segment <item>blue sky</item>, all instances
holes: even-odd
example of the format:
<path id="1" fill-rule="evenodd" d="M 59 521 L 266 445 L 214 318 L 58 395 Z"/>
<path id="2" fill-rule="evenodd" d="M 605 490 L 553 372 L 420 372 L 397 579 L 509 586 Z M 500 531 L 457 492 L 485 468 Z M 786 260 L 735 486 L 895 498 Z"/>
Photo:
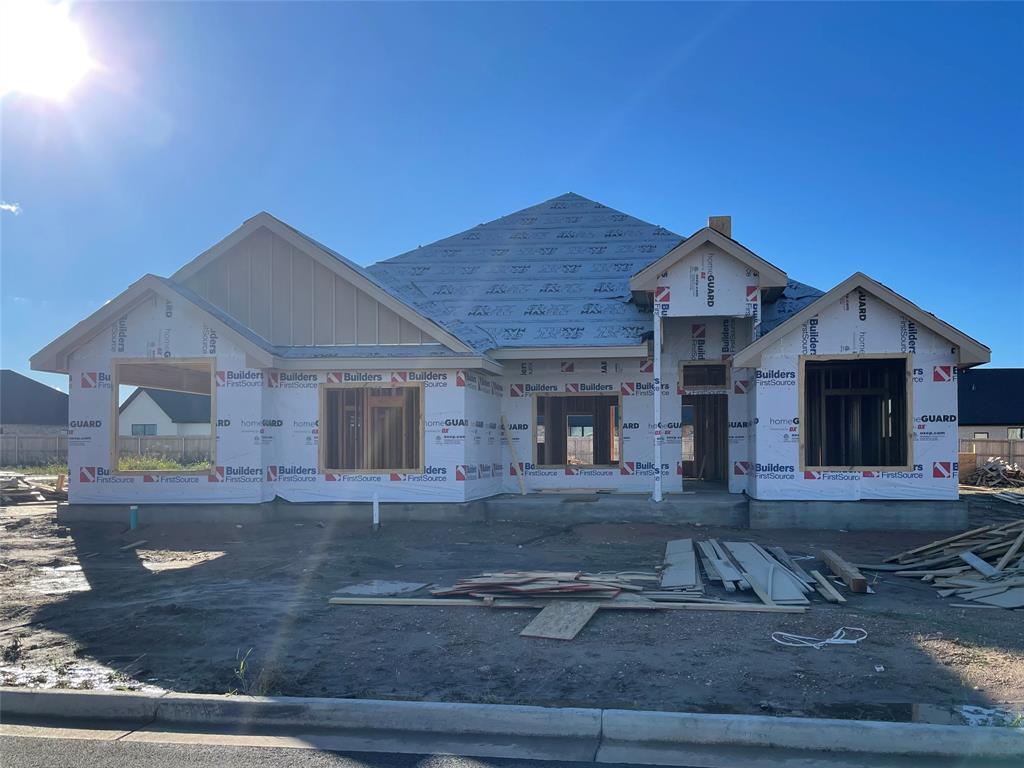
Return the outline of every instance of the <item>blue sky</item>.
<path id="1" fill-rule="evenodd" d="M 364 265 L 571 190 L 686 235 L 704 224 L 708 214 L 732 214 L 735 237 L 798 279 L 826 290 L 859 268 L 992 347 L 993 366 L 1024 366 L 1024 60 L 1024 7 L 1013 4 L 615 4 L 441 5 L 103 3 L 73 9 L 104 69 L 90 75 L 60 106 L 11 95 L 2 102 L 0 193 L 23 213 L 1 213 L 2 366 L 28 372 L 28 356 L 147 272 L 167 275 L 260 210 L 267 210 Z M 36 375 L 64 389 L 66 377 Z"/>

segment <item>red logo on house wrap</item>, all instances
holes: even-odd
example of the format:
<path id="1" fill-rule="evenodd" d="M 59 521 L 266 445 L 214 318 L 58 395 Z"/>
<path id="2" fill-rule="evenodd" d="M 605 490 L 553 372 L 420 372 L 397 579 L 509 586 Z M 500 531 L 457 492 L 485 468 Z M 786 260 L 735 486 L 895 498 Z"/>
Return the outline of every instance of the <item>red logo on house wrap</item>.
<path id="1" fill-rule="evenodd" d="M 456 375 L 456 387 L 465 387 L 466 383 L 466 375 L 464 370 L 457 370 Z"/>
<path id="2" fill-rule="evenodd" d="M 946 365 L 938 365 L 933 367 L 933 381 L 938 382 L 949 382 L 953 380 L 954 372 L 954 366 Z"/>
<path id="3" fill-rule="evenodd" d="M 80 384 L 81 388 L 95 388 L 98 384 L 98 374 L 95 372 L 82 372 L 80 379 Z"/>
<path id="4" fill-rule="evenodd" d="M 392 372 L 391 377 L 391 383 L 407 383 L 408 379 L 408 372 Z"/>
<path id="5" fill-rule="evenodd" d="M 579 393 L 579 385 L 575 383 L 566 383 L 565 386 L 565 392 L 570 393 Z"/>
<path id="6" fill-rule="evenodd" d="M 510 463 L 510 475 L 518 476 L 523 474 L 523 468 L 522 463 L 517 464 L 513 463 Z"/>
<path id="7" fill-rule="evenodd" d="M 266 481 L 274 481 L 278 480 L 278 465 L 271 465 L 267 467 L 266 474 Z"/>
<path id="8" fill-rule="evenodd" d="M 635 394 L 635 383 L 623 382 L 620 389 L 621 395 L 626 396 Z"/>
<path id="9" fill-rule="evenodd" d="M 941 461 L 939 462 L 933 462 L 933 478 L 939 478 L 943 479 L 950 478 L 953 473 L 953 462 L 945 461 L 946 462 Z"/>
<path id="10" fill-rule="evenodd" d="M 659 286 L 655 288 L 654 295 L 654 299 L 655 303 L 670 303 L 670 288 L 666 286 Z"/>
<path id="11" fill-rule="evenodd" d="M 751 286 L 746 286 L 746 298 L 748 302 L 757 302 L 759 290 L 757 285 Z"/>
<path id="12" fill-rule="evenodd" d="M 804 471 L 804 480 L 821 480 L 821 473 L 814 471 Z"/>
<path id="13" fill-rule="evenodd" d="M 513 383 L 509 385 L 510 395 L 512 397 L 520 397 L 524 395 L 524 385 Z"/>
<path id="14" fill-rule="evenodd" d="M 225 475 L 225 471 L 223 466 L 215 466 L 213 472 L 208 475 L 208 482 L 224 482 Z"/>
<path id="15" fill-rule="evenodd" d="M 734 385 L 734 394 L 744 394 L 748 393 L 750 384 L 749 380 L 737 380 Z"/>
<path id="16" fill-rule="evenodd" d="M 862 471 L 862 478 L 873 479 L 878 477 L 878 473 L 874 471 Z"/>
<path id="17" fill-rule="evenodd" d="M 562 361 L 560 364 L 560 369 L 562 373 L 574 372 L 574 363 L 570 361 Z"/>
<path id="18" fill-rule="evenodd" d="M 751 468 L 751 463 L 748 461 L 738 461 L 734 462 L 733 473 L 735 475 L 748 475 Z"/>
<path id="19" fill-rule="evenodd" d="M 683 475 L 683 463 L 681 462 L 676 462 L 676 473 L 679 477 Z"/>
<path id="20" fill-rule="evenodd" d="M 267 378 L 267 386 L 270 388 L 275 388 L 279 386 L 279 374 L 276 372 L 269 372 Z"/>
<path id="21" fill-rule="evenodd" d="M 627 462 L 623 462 L 620 468 L 620 475 L 634 475 L 636 470 L 636 462 L 632 461 Z"/>
<path id="22" fill-rule="evenodd" d="M 564 472 L 565 476 L 575 476 L 579 475 L 579 469 L 574 467 L 565 467 Z"/>
<path id="23" fill-rule="evenodd" d="M 342 481 L 342 475 L 339 473 L 325 473 L 324 476 L 325 481 L 334 482 L 338 482 Z"/>
<path id="24" fill-rule="evenodd" d="M 98 469 L 94 466 L 84 466 L 80 468 L 79 482 L 84 483 L 95 483 Z"/>
<path id="25" fill-rule="evenodd" d="M 390 481 L 402 481 L 406 478 L 403 474 L 399 473 L 390 473 Z"/>
<path id="26" fill-rule="evenodd" d="M 455 470 L 455 481 L 466 481 L 466 465 L 456 465 Z"/>
<path id="27" fill-rule="evenodd" d="M 219 370 L 215 373 L 216 378 L 216 382 L 217 386 L 224 386 L 226 383 L 226 375 L 225 371 Z"/>
<path id="28" fill-rule="evenodd" d="M 645 373 L 652 373 L 654 368 L 652 359 L 645 359 L 640 362 L 640 372 Z"/>
<path id="29" fill-rule="evenodd" d="M 151 474 L 143 474 L 143 483 L 155 483 L 160 481 L 160 476 Z"/>
<path id="30" fill-rule="evenodd" d="M 341 372 L 327 372 L 326 379 L 326 383 L 331 384 L 339 384 L 343 383 L 343 376 Z"/>
<path id="31" fill-rule="evenodd" d="M 692 338 L 697 339 L 702 339 L 706 338 L 706 324 L 691 324 L 691 334 Z"/>

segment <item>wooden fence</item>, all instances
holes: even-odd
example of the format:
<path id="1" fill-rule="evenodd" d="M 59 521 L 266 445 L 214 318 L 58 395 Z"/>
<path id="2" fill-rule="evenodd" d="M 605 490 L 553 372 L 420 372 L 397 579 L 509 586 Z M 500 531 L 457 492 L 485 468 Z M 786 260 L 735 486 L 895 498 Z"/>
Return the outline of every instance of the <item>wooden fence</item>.
<path id="1" fill-rule="evenodd" d="M 959 466 L 961 479 L 966 478 L 976 467 L 978 463 L 982 463 L 992 457 L 999 457 L 1009 462 L 1024 466 L 1024 440 L 961 439 L 959 443 Z"/>
<path id="2" fill-rule="evenodd" d="M 119 456 L 130 456 L 134 455 L 173 460 L 182 463 L 189 463 L 209 460 L 212 440 L 209 436 L 123 436 L 118 438 Z M 68 460 L 68 435 L 0 435 L 0 466 L 9 467 L 57 464 L 66 464 Z"/>
<path id="3" fill-rule="evenodd" d="M 68 435 L 0 435 L 0 466 L 24 466 L 58 464 L 67 464 Z"/>

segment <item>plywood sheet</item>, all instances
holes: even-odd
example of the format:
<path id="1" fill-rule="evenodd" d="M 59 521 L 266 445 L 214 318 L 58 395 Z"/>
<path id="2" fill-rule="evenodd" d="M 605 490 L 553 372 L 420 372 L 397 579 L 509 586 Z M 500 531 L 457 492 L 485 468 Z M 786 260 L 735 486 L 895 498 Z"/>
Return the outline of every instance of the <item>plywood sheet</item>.
<path id="1" fill-rule="evenodd" d="M 520 636 L 564 640 L 572 640 L 589 621 L 599 608 L 599 604 L 592 601 L 572 601 L 565 600 L 551 602 L 520 632 Z"/>

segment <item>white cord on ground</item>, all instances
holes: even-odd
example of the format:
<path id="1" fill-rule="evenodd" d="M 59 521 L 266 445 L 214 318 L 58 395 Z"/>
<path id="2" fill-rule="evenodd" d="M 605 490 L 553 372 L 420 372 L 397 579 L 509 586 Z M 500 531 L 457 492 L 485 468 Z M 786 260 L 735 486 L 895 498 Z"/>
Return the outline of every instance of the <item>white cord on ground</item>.
<path id="1" fill-rule="evenodd" d="M 841 627 L 828 638 L 817 638 L 797 635 L 784 632 L 773 632 L 771 637 L 775 642 L 785 646 L 798 647 L 810 647 L 821 649 L 828 645 L 855 644 L 867 638 L 868 634 L 864 629 L 855 627 Z M 859 637 L 847 636 L 856 632 L 862 633 Z"/>

